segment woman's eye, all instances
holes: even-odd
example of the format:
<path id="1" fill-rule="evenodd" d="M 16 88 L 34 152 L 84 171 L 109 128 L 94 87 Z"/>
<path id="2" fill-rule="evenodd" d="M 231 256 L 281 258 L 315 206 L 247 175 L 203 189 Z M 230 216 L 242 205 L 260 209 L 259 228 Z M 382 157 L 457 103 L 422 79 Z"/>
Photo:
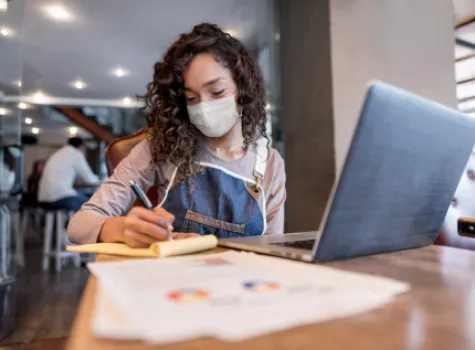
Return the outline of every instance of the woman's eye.
<path id="1" fill-rule="evenodd" d="M 220 96 L 224 91 L 224 89 L 221 90 L 212 92 L 212 95 L 215 96 Z"/>
<path id="2" fill-rule="evenodd" d="M 186 101 L 189 102 L 194 102 L 192 101 L 196 98 L 194 97 L 190 96 L 192 97 L 186 97 Z"/>

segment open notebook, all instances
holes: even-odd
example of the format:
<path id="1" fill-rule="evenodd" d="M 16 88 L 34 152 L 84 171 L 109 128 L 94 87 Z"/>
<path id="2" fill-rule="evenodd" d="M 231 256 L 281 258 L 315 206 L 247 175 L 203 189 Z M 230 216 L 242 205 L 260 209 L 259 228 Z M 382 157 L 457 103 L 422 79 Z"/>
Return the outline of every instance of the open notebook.
<path id="1" fill-rule="evenodd" d="M 153 243 L 149 248 L 132 248 L 122 243 L 100 243 L 71 246 L 67 246 L 66 250 L 73 252 L 104 254 L 138 257 L 154 257 L 158 258 L 188 254 L 199 252 L 217 247 L 217 238 L 213 235 L 207 235 L 203 236 L 177 240 L 173 240 Z"/>

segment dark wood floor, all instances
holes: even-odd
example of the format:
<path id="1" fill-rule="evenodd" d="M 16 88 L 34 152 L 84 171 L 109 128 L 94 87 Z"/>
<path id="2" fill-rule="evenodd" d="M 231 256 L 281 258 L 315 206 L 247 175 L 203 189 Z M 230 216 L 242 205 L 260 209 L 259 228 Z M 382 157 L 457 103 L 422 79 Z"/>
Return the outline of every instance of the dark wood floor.
<path id="1" fill-rule="evenodd" d="M 61 349 L 65 339 L 69 336 L 71 328 L 85 283 L 89 274 L 85 267 L 78 269 L 73 266 L 72 262 L 64 265 L 60 274 L 53 271 L 45 272 L 41 271 L 41 251 L 38 245 L 27 248 L 26 255 L 26 267 L 19 271 L 14 287 L 16 303 L 15 322 L 15 329 L 0 344 L 0 350 L 55 349 Z"/>
<path id="2" fill-rule="evenodd" d="M 34 341 L 30 343 L 15 344 L 2 346 L 0 343 L 0 350 L 61 350 L 65 349 L 67 341 L 66 337 L 61 339 L 56 339 L 46 340 Z"/>

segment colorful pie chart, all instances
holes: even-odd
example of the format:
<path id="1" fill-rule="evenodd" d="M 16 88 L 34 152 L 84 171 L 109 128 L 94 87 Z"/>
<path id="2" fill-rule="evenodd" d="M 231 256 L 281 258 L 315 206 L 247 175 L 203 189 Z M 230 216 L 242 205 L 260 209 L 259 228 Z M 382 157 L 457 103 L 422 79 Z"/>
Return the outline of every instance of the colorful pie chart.
<path id="1" fill-rule="evenodd" d="M 182 288 L 184 289 L 173 290 L 167 294 L 167 299 L 174 302 L 181 303 L 194 303 L 198 302 L 203 301 L 209 298 L 209 293 L 205 290 L 190 288 Z"/>
<path id="2" fill-rule="evenodd" d="M 280 286 L 279 284 L 275 282 L 263 281 L 248 281 L 250 282 L 246 282 L 243 284 L 244 288 L 250 291 L 255 292 L 267 292 L 279 290 Z"/>

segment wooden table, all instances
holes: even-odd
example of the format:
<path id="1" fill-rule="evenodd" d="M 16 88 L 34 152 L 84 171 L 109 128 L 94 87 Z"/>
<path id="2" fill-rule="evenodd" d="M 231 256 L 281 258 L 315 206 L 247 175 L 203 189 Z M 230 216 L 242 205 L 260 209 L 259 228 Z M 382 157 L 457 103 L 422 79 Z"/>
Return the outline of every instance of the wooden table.
<path id="1" fill-rule="evenodd" d="M 91 335 L 90 324 L 96 286 L 95 277 L 89 279 L 68 345 L 68 349 L 122 350 L 169 349 L 247 349 L 251 350 L 274 349 L 354 349 L 370 350 L 389 349 L 442 349 L 446 350 L 475 349 L 475 252 L 436 246 L 426 248 L 331 263 L 327 265 L 345 270 L 384 276 L 410 283 L 412 288 L 410 292 L 397 297 L 396 300 L 380 308 L 358 316 L 312 325 L 304 326 L 238 343 L 227 343 L 212 339 L 202 339 L 164 346 L 155 346 L 145 345 L 139 342 L 122 342 L 96 339 Z"/>

